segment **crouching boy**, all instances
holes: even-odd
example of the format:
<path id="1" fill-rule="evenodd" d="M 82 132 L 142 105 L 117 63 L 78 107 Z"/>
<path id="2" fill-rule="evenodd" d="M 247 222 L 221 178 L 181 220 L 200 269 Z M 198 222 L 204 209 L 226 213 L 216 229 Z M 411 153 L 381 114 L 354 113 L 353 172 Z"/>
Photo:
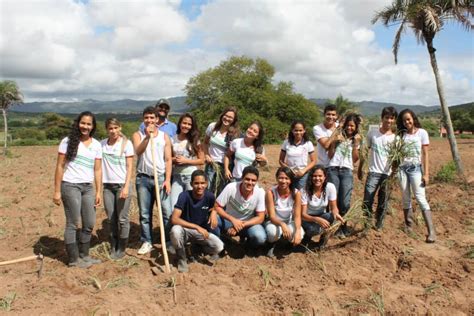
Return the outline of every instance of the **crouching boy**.
<path id="1" fill-rule="evenodd" d="M 214 234 L 211 231 L 217 227 L 217 216 L 216 212 L 213 208 L 215 201 L 214 194 L 207 190 L 208 180 L 203 170 L 195 170 L 191 176 L 191 182 L 192 190 L 182 192 L 179 196 L 171 218 L 171 223 L 174 225 L 171 230 L 170 237 L 173 246 L 176 250 L 176 254 L 178 258 L 178 272 L 187 272 L 188 270 L 185 246 L 187 242 L 193 243 L 201 246 L 204 252 L 211 255 L 214 259 L 218 258 L 218 254 L 223 250 L 224 246 L 223 242 Z"/>

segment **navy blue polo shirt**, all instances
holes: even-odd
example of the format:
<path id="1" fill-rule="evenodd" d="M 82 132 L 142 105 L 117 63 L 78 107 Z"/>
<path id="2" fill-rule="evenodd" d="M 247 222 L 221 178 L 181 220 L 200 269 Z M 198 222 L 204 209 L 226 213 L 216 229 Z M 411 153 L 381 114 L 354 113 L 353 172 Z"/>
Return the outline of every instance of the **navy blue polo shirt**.
<path id="1" fill-rule="evenodd" d="M 215 201 L 215 197 L 213 193 L 207 190 L 205 191 L 204 196 L 200 199 L 194 199 L 192 195 L 192 190 L 188 190 L 181 193 L 178 198 L 177 202 L 174 208 L 182 210 L 181 218 L 186 221 L 191 223 L 196 224 L 204 228 L 209 229 L 208 221 L 209 211 L 214 205 Z"/>

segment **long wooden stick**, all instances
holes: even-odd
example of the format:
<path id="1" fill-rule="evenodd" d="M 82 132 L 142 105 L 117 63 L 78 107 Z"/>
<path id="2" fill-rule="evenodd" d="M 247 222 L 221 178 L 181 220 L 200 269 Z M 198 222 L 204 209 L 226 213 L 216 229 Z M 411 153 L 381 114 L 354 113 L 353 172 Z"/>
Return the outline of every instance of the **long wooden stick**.
<path id="1" fill-rule="evenodd" d="M 34 260 L 43 260 L 43 255 L 41 254 L 37 254 L 39 255 L 34 255 L 22 258 L 6 261 L 0 262 L 0 266 L 8 265 L 12 264 L 17 263 Z"/>
<path id="2" fill-rule="evenodd" d="M 165 272 L 170 273 L 171 271 L 169 263 L 167 249 L 166 250 L 165 230 L 163 221 L 161 204 L 160 193 L 160 189 L 159 185 L 156 164 L 156 158 L 154 138 L 155 138 L 154 133 L 151 133 L 150 136 L 151 148 L 152 154 L 153 172 L 155 188 L 156 196 L 156 202 L 158 210 L 159 216 L 160 233 L 161 241 L 161 246 L 165 264 Z"/>

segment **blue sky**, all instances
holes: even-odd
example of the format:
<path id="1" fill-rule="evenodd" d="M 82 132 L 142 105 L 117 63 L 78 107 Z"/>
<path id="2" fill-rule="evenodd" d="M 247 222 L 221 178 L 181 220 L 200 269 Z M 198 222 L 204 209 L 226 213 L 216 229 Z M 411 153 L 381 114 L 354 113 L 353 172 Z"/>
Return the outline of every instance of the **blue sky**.
<path id="1" fill-rule="evenodd" d="M 333 98 L 340 93 L 354 101 L 371 100 L 409 104 L 437 105 L 436 89 L 426 47 L 418 45 L 411 30 L 404 35 L 399 52 L 399 65 L 394 65 L 391 50 L 396 27 L 386 28 L 379 24 L 371 25 L 370 20 L 374 12 L 388 4 L 391 0 L 360 0 L 356 1 L 332 0 L 305 1 L 275 0 L 154 1 L 54 0 L 3 0 L 1 13 L 0 74 L 2 78 L 16 80 L 21 86 L 27 101 L 40 100 L 118 99 L 122 98 L 151 99 L 184 94 L 183 88 L 190 78 L 233 55 L 246 55 L 253 58 L 266 58 L 276 69 L 274 81 L 292 81 L 296 91 L 308 97 Z M 438 60 L 449 104 L 474 101 L 474 41 L 472 32 L 468 33 L 458 25 L 448 24 L 435 39 Z M 35 43 L 35 54 L 30 54 L 32 41 Z"/>

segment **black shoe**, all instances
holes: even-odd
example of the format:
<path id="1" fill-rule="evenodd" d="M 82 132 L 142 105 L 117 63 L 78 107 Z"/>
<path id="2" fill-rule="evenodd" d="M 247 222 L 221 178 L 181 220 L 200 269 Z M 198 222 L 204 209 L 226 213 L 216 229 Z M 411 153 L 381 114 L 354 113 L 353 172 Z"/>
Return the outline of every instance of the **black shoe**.
<path id="1" fill-rule="evenodd" d="M 266 256 L 269 258 L 273 258 L 275 257 L 274 253 L 275 247 L 275 243 L 271 243 L 271 245 L 270 243 L 266 252 Z"/>
<path id="2" fill-rule="evenodd" d="M 187 272 L 189 271 L 187 263 L 187 259 L 186 252 L 185 248 L 178 248 L 180 249 L 176 249 L 176 254 L 178 259 L 177 266 L 178 272 L 183 273 Z"/>

